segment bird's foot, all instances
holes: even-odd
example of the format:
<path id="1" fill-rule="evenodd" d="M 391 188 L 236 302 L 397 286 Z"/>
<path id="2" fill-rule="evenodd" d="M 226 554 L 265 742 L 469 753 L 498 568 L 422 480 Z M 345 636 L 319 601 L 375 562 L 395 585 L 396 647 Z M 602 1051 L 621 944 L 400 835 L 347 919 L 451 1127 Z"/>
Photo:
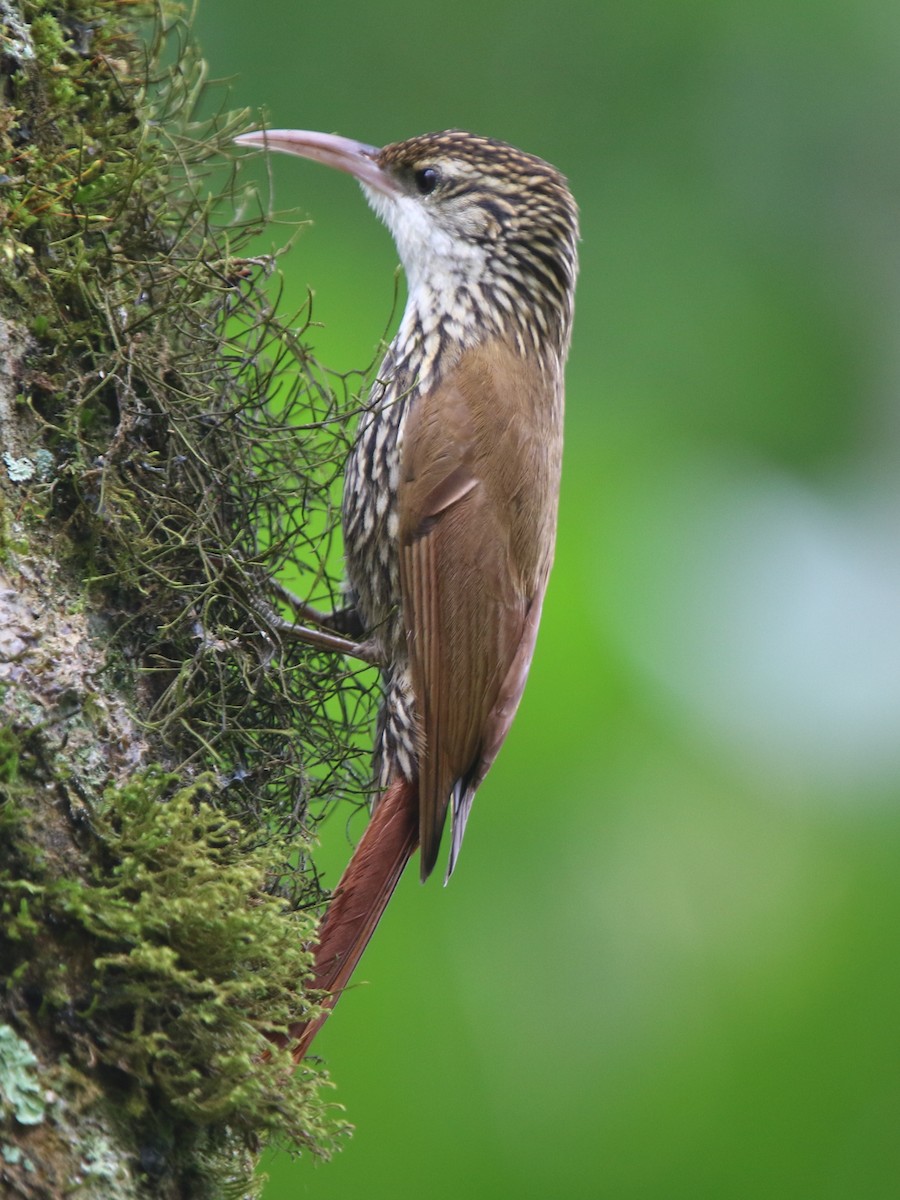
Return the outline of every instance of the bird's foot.
<path id="1" fill-rule="evenodd" d="M 289 605 L 298 620 L 311 624 L 326 631 L 356 640 L 362 637 L 364 629 L 355 606 L 351 605 L 327 613 L 315 608 L 303 601 L 277 580 L 270 578 L 269 583 L 272 592 Z"/>
<path id="2" fill-rule="evenodd" d="M 337 653 L 343 654 L 377 666 L 382 664 L 374 643 L 369 640 L 344 636 L 345 633 L 363 633 L 355 608 L 350 607 L 326 614 L 302 601 L 276 580 L 270 578 L 268 585 L 271 591 L 290 606 L 299 620 L 293 622 L 284 618 L 260 595 L 256 596 L 255 608 L 270 630 L 284 638 L 298 641 Z"/>
<path id="3" fill-rule="evenodd" d="M 303 642 L 317 647 L 353 657 L 372 665 L 381 666 L 381 660 L 373 643 L 369 641 L 356 641 L 331 633 L 326 630 L 288 621 L 274 614 L 274 619 L 270 618 L 268 623 L 273 630 L 282 637 Z"/>

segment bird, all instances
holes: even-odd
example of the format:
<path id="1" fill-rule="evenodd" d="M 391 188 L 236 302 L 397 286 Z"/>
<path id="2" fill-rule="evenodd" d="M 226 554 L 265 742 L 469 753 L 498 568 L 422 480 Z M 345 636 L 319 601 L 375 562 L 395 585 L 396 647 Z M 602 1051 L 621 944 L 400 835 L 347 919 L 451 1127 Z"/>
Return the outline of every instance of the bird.
<path id="1" fill-rule="evenodd" d="M 316 628 L 302 627 L 301 636 L 380 664 L 384 692 L 375 735 L 376 800 L 370 821 L 335 890 L 320 928 L 312 984 L 323 996 L 320 1016 L 297 1023 L 277 1039 L 299 1062 L 347 984 L 407 864 L 418 848 L 423 882 L 435 868 L 449 812 L 450 842 L 446 880 L 456 866 L 472 803 L 509 730 L 526 683 L 554 552 L 563 440 L 564 371 L 571 339 L 578 260 L 579 212 L 565 177 L 548 162 L 499 140 L 451 128 L 376 147 L 332 133 L 259 128 L 237 136 L 236 143 L 314 160 L 355 176 L 373 210 L 392 233 L 407 282 L 406 305 L 362 411 L 345 471 L 342 512 L 348 605 L 331 616 L 307 610 Z"/>

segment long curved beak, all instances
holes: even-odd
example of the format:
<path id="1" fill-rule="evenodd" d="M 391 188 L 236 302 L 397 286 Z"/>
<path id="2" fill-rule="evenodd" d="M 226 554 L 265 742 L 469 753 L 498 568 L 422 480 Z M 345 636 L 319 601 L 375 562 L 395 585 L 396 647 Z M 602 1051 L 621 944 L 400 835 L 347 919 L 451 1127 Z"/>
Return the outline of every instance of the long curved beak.
<path id="1" fill-rule="evenodd" d="M 351 174 L 361 182 L 386 195 L 397 195 L 400 190 L 392 177 L 385 172 L 378 163 L 379 148 L 336 135 L 303 130 L 255 130 L 235 137 L 234 141 L 239 145 L 264 148 L 304 157 Z"/>

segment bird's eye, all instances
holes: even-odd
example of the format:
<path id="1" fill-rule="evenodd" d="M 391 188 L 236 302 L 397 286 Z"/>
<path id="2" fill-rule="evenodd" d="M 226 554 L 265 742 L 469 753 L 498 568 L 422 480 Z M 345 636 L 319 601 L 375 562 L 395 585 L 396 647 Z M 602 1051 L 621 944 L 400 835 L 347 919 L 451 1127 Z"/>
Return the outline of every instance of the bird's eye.
<path id="1" fill-rule="evenodd" d="M 414 171 L 414 180 L 418 193 L 424 196 L 430 195 L 436 188 L 440 180 L 440 175 L 437 169 L 431 167 L 427 167 Z"/>

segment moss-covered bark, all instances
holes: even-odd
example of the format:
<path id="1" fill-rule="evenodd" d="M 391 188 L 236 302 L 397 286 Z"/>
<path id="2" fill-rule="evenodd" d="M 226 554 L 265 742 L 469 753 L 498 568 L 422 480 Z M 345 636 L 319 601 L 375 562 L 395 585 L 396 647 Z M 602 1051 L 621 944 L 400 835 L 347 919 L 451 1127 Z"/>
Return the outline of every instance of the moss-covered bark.
<path id="1" fill-rule="evenodd" d="M 339 660 L 281 642 L 258 595 L 266 580 L 292 562 L 320 603 L 334 587 L 327 570 L 347 414 L 302 350 L 297 333 L 277 323 L 260 286 L 270 265 L 240 255 L 255 223 L 213 222 L 228 206 L 205 193 L 201 170 L 227 151 L 238 117 L 191 123 L 204 72 L 176 18 L 151 4 L 118 0 L 0 0 L 0 848 L 0 1192 L 16 1198 L 247 1195 L 256 1153 L 273 1140 L 327 1154 L 341 1128 L 313 1070 L 293 1072 L 264 1036 L 303 1015 L 311 1001 L 302 990 L 319 891 L 305 851 L 315 814 L 338 794 L 361 792 L 366 767 L 353 748 L 353 725 L 368 720 L 367 700 Z M 235 188 L 226 168 L 222 176 L 226 201 Z M 261 211 L 245 196 L 241 211 Z"/>

